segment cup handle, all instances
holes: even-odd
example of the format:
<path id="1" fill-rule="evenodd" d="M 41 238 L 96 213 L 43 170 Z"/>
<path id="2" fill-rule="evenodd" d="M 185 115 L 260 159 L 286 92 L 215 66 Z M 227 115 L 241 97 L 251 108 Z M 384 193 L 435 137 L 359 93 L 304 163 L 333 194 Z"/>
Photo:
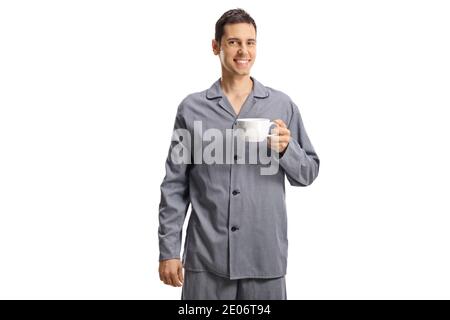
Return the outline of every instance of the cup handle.
<path id="1" fill-rule="evenodd" d="M 272 120 L 269 124 L 269 133 L 270 131 L 270 127 L 273 125 L 277 126 L 278 125 L 274 122 Z M 277 136 L 276 135 L 276 134 L 268 134 L 267 137 Z"/>

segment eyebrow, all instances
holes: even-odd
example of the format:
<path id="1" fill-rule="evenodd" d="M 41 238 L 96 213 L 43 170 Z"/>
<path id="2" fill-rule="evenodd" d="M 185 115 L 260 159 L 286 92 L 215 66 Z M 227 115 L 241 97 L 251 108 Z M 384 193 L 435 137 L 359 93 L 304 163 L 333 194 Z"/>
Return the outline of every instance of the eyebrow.
<path id="1" fill-rule="evenodd" d="M 241 41 L 241 39 L 237 38 L 228 38 L 227 41 L 231 41 L 232 40 L 237 41 Z M 250 38 L 245 41 L 255 41 L 256 43 L 256 39 L 252 38 Z"/>

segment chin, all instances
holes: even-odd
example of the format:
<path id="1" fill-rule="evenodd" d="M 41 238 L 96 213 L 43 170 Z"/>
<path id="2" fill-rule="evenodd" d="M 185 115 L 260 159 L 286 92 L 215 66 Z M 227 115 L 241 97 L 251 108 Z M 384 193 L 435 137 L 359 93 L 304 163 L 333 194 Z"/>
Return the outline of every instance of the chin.
<path id="1" fill-rule="evenodd" d="M 243 76 L 248 75 L 250 74 L 250 70 L 237 70 L 236 69 L 235 74 Z"/>

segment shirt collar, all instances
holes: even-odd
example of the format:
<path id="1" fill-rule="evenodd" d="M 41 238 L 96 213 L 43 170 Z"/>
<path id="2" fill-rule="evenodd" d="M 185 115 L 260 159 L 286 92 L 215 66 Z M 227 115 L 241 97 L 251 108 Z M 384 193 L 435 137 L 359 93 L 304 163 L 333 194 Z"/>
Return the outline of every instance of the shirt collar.
<path id="1" fill-rule="evenodd" d="M 250 77 L 253 81 L 253 86 L 252 93 L 254 97 L 261 98 L 266 98 L 270 95 L 266 87 L 264 86 L 258 81 L 252 77 Z M 219 98 L 224 96 L 223 95 L 222 90 L 220 84 L 220 79 L 218 79 L 207 91 L 205 96 L 209 99 Z"/>

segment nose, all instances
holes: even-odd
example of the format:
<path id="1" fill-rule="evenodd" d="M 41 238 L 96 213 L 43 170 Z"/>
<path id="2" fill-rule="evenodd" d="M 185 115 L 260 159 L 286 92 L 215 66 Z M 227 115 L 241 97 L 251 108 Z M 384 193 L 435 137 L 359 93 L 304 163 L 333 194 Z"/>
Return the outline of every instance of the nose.
<path id="1" fill-rule="evenodd" d="M 243 45 L 238 49 L 238 53 L 239 55 L 243 55 L 247 53 L 248 51 L 247 47 L 245 46 L 247 45 Z"/>

